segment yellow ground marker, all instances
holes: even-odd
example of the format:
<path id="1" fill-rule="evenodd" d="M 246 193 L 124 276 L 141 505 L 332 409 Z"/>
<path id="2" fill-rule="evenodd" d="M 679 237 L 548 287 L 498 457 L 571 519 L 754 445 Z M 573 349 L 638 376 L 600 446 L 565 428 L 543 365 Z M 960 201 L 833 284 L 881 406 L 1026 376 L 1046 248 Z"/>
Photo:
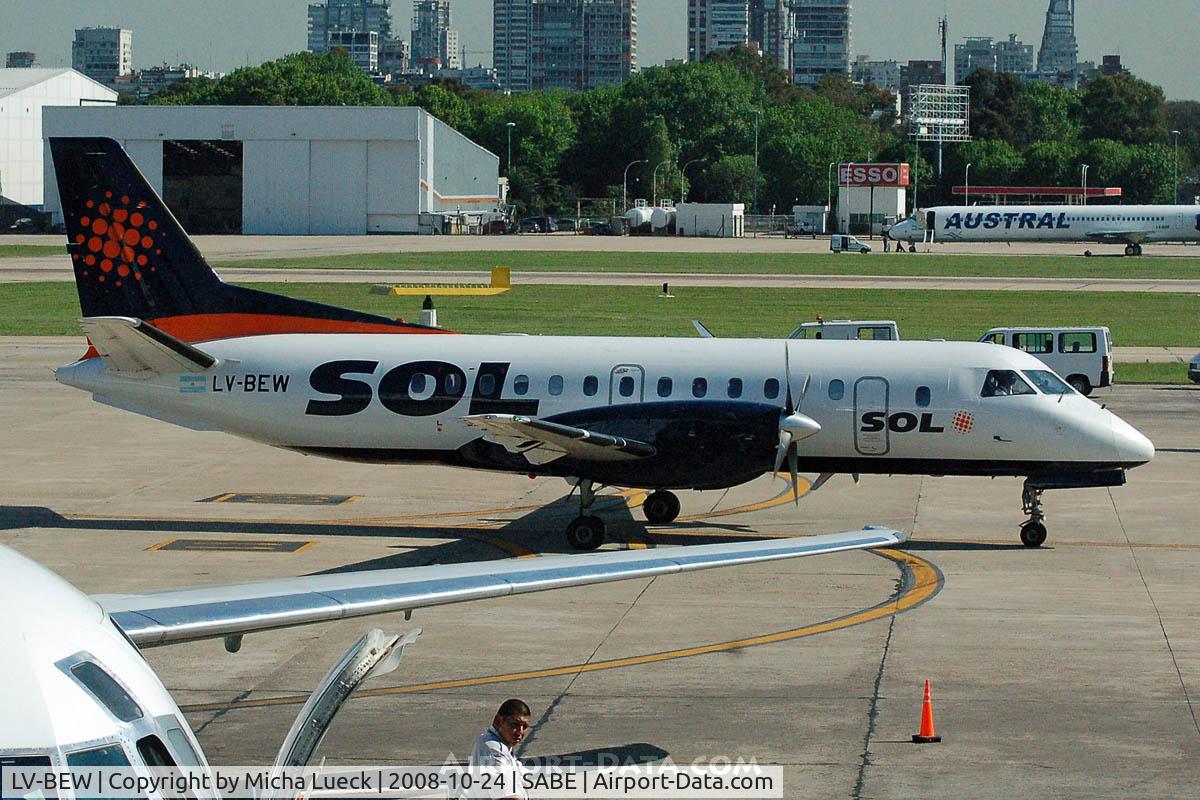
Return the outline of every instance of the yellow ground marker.
<path id="1" fill-rule="evenodd" d="M 845 616 L 789 630 L 706 645 L 683 648 L 635 656 L 521 672 L 484 676 L 368 690 L 354 693 L 356 698 L 389 696 L 519 681 L 623 668 L 789 641 L 847 628 L 908 611 L 927 601 L 939 591 L 943 582 L 941 574 L 934 564 L 913 554 L 893 549 L 881 549 L 872 551 L 896 563 L 906 575 L 905 587 L 892 598 L 876 606 Z M 193 713 L 300 704 L 309 699 L 307 694 L 183 706 L 182 710 Z"/>
<path id="2" fill-rule="evenodd" d="M 378 285 L 371 288 L 371 293 L 398 296 L 491 296 L 509 291 L 511 287 L 511 273 L 509 267 L 494 267 L 491 271 L 491 279 L 489 284 L 419 284 Z"/>

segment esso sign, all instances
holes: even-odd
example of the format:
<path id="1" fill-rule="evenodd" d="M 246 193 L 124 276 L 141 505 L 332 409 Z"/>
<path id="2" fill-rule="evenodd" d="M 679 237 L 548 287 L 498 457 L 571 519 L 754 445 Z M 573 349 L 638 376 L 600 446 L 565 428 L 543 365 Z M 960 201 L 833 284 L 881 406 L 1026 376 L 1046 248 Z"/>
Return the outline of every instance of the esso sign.
<path id="1" fill-rule="evenodd" d="M 910 170 L 910 165 L 906 163 L 867 163 L 859 164 L 839 164 L 839 185 L 856 186 L 909 186 Z"/>

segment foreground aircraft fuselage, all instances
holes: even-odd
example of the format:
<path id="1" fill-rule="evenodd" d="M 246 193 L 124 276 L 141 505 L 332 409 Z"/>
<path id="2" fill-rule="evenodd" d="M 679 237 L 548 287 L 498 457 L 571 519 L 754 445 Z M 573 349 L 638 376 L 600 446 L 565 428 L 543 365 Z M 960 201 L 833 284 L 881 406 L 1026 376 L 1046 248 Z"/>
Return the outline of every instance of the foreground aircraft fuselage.
<path id="1" fill-rule="evenodd" d="M 84 358 L 57 371 L 59 381 L 92 392 L 98 401 L 184 426 L 222 431 L 315 455 L 383 463 L 427 462 L 570 478 L 580 489 L 581 515 L 567 530 L 572 545 L 591 549 L 604 541 L 604 520 L 581 513 L 591 505 L 597 483 L 657 489 L 642 506 L 651 523 L 671 522 L 681 509 L 672 490 L 732 487 L 787 465 L 795 494 L 798 470 L 822 473 L 814 488 L 837 472 L 1026 476 L 1027 544 L 1038 545 L 1046 538 L 1037 496 L 1046 489 L 1123 483 L 1123 470 L 1151 459 L 1152 443 L 1119 418 L 1078 395 L 1034 357 L 1005 347 L 976 343 L 546 337 L 461 335 L 226 284 L 207 265 L 182 228 L 117 143 L 110 139 L 50 139 L 89 349 Z"/>
<path id="2" fill-rule="evenodd" d="M 921 220 L 911 218 L 897 223 L 888 232 L 892 239 L 910 243 L 923 241 L 944 242 L 1091 242 L 1129 245 L 1131 252 L 1145 242 L 1200 241 L 1200 205 L 1102 205 L 1080 206 L 1050 205 L 975 205 L 935 207 L 924 210 Z"/>

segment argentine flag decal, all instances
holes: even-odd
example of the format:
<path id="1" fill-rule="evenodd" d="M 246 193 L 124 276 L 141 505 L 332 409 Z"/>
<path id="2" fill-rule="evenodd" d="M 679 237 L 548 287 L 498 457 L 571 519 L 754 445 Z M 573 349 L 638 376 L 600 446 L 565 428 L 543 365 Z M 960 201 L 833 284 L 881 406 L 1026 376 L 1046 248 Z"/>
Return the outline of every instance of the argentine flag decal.
<path id="1" fill-rule="evenodd" d="M 179 388 L 181 393 L 201 393 L 206 391 L 206 383 L 204 375 L 182 375 L 180 378 L 180 384 Z"/>

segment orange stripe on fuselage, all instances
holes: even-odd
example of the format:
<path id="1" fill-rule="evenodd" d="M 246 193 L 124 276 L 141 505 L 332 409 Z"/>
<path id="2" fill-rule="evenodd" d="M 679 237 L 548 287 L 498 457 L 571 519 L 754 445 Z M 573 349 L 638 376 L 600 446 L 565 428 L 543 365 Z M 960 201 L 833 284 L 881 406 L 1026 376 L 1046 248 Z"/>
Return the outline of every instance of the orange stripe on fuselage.
<path id="1" fill-rule="evenodd" d="M 188 342 L 198 342 L 218 339 L 277 334 L 318 333 L 414 334 L 445 334 L 454 332 L 398 323 L 394 324 L 337 320 L 296 316 L 234 313 L 214 313 L 176 316 L 147 320 L 150 324 L 179 339 Z"/>

